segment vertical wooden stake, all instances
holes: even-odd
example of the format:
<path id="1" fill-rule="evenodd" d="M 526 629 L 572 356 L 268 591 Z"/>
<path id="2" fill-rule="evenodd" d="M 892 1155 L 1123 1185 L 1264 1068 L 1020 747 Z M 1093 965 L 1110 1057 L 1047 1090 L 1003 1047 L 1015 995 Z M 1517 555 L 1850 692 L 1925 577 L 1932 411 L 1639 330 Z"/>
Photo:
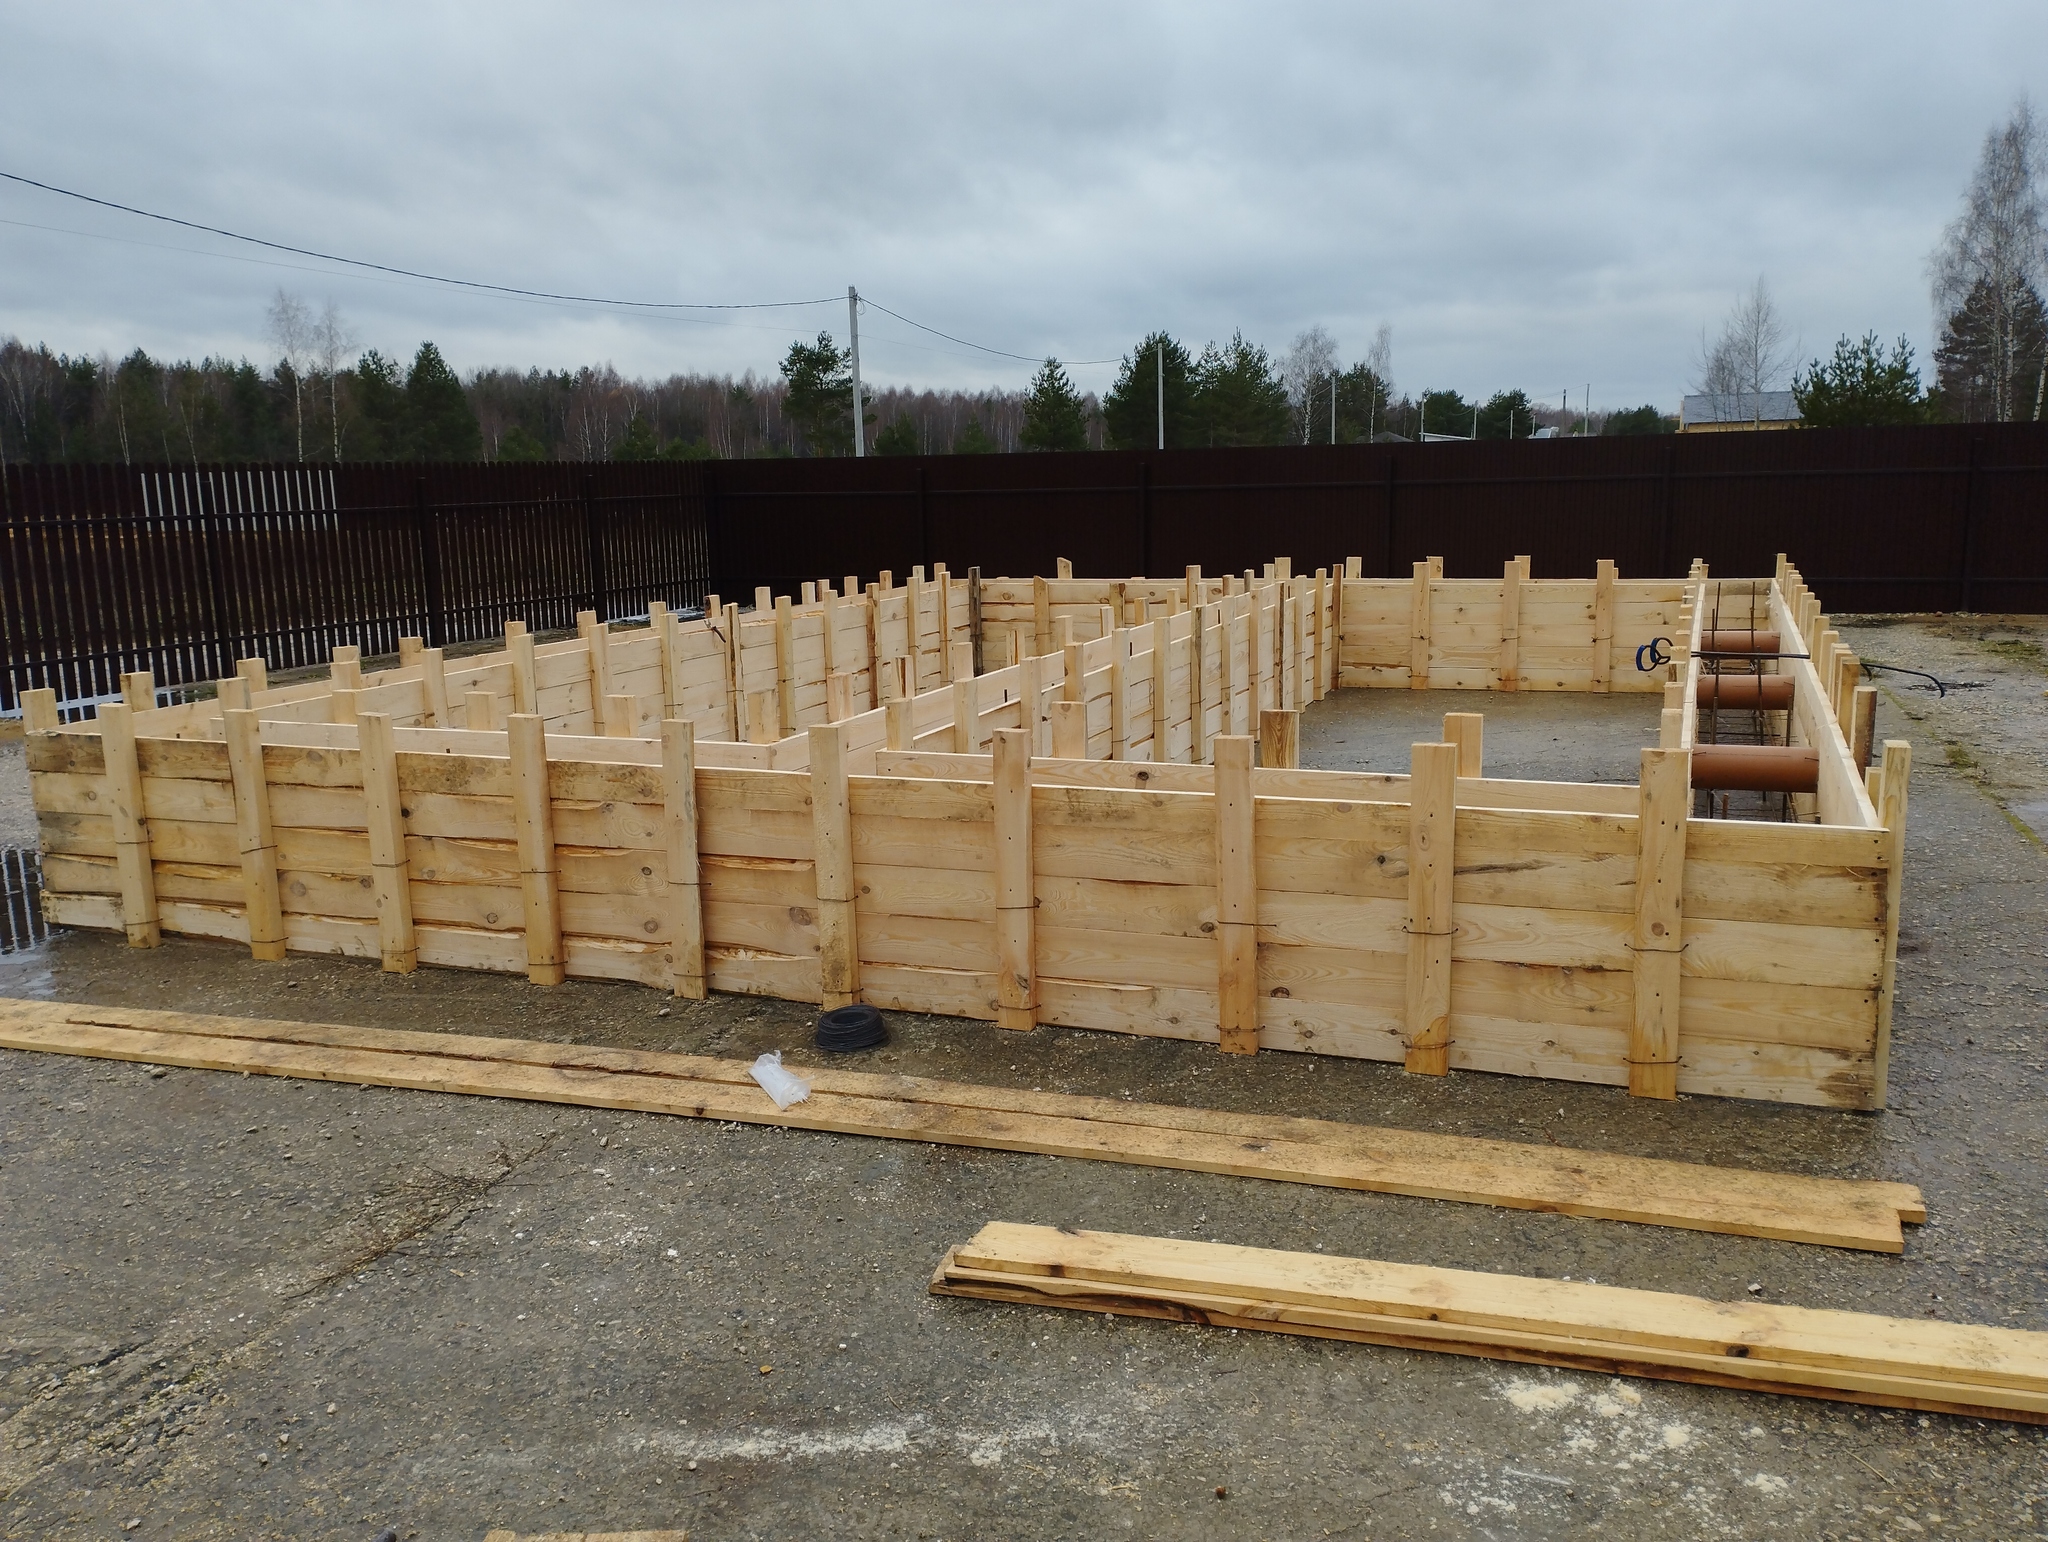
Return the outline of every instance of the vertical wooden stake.
<path id="1" fill-rule="evenodd" d="M 442 648 L 423 649 L 420 659 L 425 722 L 429 725 L 442 728 L 452 727 L 445 667 L 445 654 Z"/>
<path id="2" fill-rule="evenodd" d="M 549 986 L 561 984 L 565 978 L 560 910 L 544 720 L 535 714 L 515 713 L 507 721 L 514 821 L 519 851 L 529 978 L 532 983 Z"/>
<path id="3" fill-rule="evenodd" d="M 404 636 L 399 639 L 398 652 L 399 667 L 404 668 L 417 663 L 424 648 L 424 640 L 417 636 Z"/>
<path id="4" fill-rule="evenodd" d="M 1477 779 L 1483 776 L 1483 750 L 1484 716 L 1479 713 L 1446 713 L 1443 718 L 1443 739 L 1457 748 L 1457 776 L 1464 778 Z"/>
<path id="5" fill-rule="evenodd" d="M 892 751 L 909 751 L 915 747 L 915 736 L 912 698 L 900 695 L 885 704 L 885 747 Z"/>
<path id="6" fill-rule="evenodd" d="M 55 732 L 61 727 L 61 720 L 54 688 L 35 688 L 22 693 L 25 733 Z"/>
<path id="7" fill-rule="evenodd" d="M 249 657 L 237 662 L 237 673 L 248 681 L 252 692 L 260 693 L 268 689 L 266 661 L 260 657 Z"/>
<path id="8" fill-rule="evenodd" d="M 719 614 L 725 681 L 725 708 L 727 720 L 727 737 L 737 742 L 745 740 L 745 711 L 739 676 L 740 664 L 739 641 L 739 606 L 729 603 Z"/>
<path id="9" fill-rule="evenodd" d="M 1501 607 L 1501 638 L 1497 674 L 1497 688 L 1504 692 L 1517 692 L 1521 689 L 1519 650 L 1521 591 L 1521 571 L 1518 561 L 1512 559 L 1504 564 Z"/>
<path id="10" fill-rule="evenodd" d="M 1253 741 L 1249 736 L 1225 735 L 1213 740 L 1215 768 L 1219 1044 L 1225 1053 L 1251 1054 L 1258 1050 L 1258 1003 L 1255 805 L 1251 778 Z"/>
<path id="11" fill-rule="evenodd" d="M 107 793 L 111 806 L 124 929 L 130 946 L 141 948 L 158 947 L 161 938 L 148 826 L 133 723 L 133 709 L 124 703 L 104 703 L 96 709 L 104 756 Z"/>
<path id="12" fill-rule="evenodd" d="M 1448 1070 L 1452 954 L 1455 930 L 1453 895 L 1457 746 L 1446 743 L 1412 745 L 1408 858 L 1409 909 L 1405 1017 L 1407 1033 L 1405 1068 L 1412 1073 L 1444 1075 Z"/>
<path id="13" fill-rule="evenodd" d="M 970 675 L 955 677 L 952 687 L 954 737 L 953 746 L 954 753 L 974 753 L 978 748 L 977 742 L 978 718 L 975 704 L 977 689 L 974 678 Z"/>
<path id="14" fill-rule="evenodd" d="M 1411 603 L 1411 621 L 1410 684 L 1412 689 L 1428 689 L 1431 646 L 1431 597 L 1432 575 L 1430 562 L 1418 562 L 1413 565 Z"/>
<path id="15" fill-rule="evenodd" d="M 132 712 L 154 711 L 156 704 L 153 672 L 146 670 L 124 672 L 120 678 L 122 701 Z"/>
<path id="16" fill-rule="evenodd" d="M 827 721 L 838 722 L 855 715 L 858 710 L 854 700 L 855 677 L 851 673 L 840 672 L 827 675 Z"/>
<path id="17" fill-rule="evenodd" d="M 1170 731 L 1172 719 L 1169 700 L 1171 647 L 1171 619 L 1162 613 L 1149 622 L 1152 638 L 1150 659 L 1151 675 L 1151 760 L 1159 763 L 1169 760 Z"/>
<path id="18" fill-rule="evenodd" d="M 246 709 L 251 706 L 251 697 L 246 680 L 238 676 L 222 678 L 216 685 L 216 707 L 221 716 L 230 710 Z"/>
<path id="19" fill-rule="evenodd" d="M 538 715 L 537 688 L 533 637 L 522 627 L 521 632 L 507 637 L 507 651 L 511 677 L 510 711 L 517 714 Z"/>
<path id="20" fill-rule="evenodd" d="M 1299 705 L 1295 692 L 1298 688 L 1298 672 L 1295 666 L 1298 647 L 1294 629 L 1297 617 L 1293 600 L 1286 595 L 1284 585 L 1276 611 L 1276 630 L 1278 635 L 1277 696 L 1274 707 L 1281 710 L 1293 709 Z"/>
<path id="21" fill-rule="evenodd" d="M 1061 650 L 1062 666 L 1062 682 L 1060 700 L 1070 702 L 1083 702 L 1085 689 L 1082 644 L 1068 640 Z"/>
<path id="22" fill-rule="evenodd" d="M 1130 640 L 1128 631 L 1120 627 L 1111 630 L 1112 650 L 1109 672 L 1110 727 L 1108 757 L 1113 760 L 1129 759 L 1129 745 L 1127 741 L 1130 728 L 1127 698 L 1127 662 Z"/>
<path id="23" fill-rule="evenodd" d="M 1043 709 L 1042 656 L 1035 655 L 1022 661 L 1019 666 L 1021 704 L 1020 727 L 1028 736 L 1028 754 L 1037 754 L 1049 748 L 1040 726 Z"/>
<path id="24" fill-rule="evenodd" d="M 1363 578 L 1362 569 L 1362 556 L 1350 556 L 1345 559 L 1344 576 L 1348 579 L 1359 579 Z"/>
<path id="25" fill-rule="evenodd" d="M 224 713 L 223 726 L 235 798 L 238 844 L 243 872 L 243 894 L 252 960 L 279 961 L 285 957 L 286 943 L 278 882 L 275 843 L 260 738 L 260 723 L 256 711 L 241 707 Z"/>
<path id="26" fill-rule="evenodd" d="M 595 610 L 584 610 L 576 613 L 577 631 L 586 648 L 590 705 L 590 734 L 605 733 L 604 721 L 605 701 L 610 692 L 610 676 L 608 652 L 608 627 L 598 622 Z"/>
<path id="27" fill-rule="evenodd" d="M 972 672 L 977 676 L 988 671 L 985 653 L 982 580 L 979 565 L 969 567 L 967 574 L 967 610 L 968 638 L 972 653 Z"/>
<path id="28" fill-rule="evenodd" d="M 603 698 L 603 734 L 607 737 L 635 737 L 637 706 L 636 698 L 630 694 L 614 693 Z"/>
<path id="29" fill-rule="evenodd" d="M 996 944 L 998 961 L 997 1022 L 1003 1028 L 1025 1030 L 1035 1027 L 1038 1001 L 1036 990 L 1031 763 L 1032 740 L 1027 731 L 999 729 L 992 736 L 995 861 Z"/>
<path id="30" fill-rule="evenodd" d="M 1035 642 L 1034 655 L 1042 655 L 1051 651 L 1051 618 L 1049 584 L 1043 576 L 1034 576 L 1033 583 Z"/>
<path id="31" fill-rule="evenodd" d="M 1259 718 L 1259 763 L 1261 767 L 1290 769 L 1299 767 L 1299 735 L 1300 715 L 1298 711 L 1268 709 L 1261 712 Z"/>
<path id="32" fill-rule="evenodd" d="M 1642 750 L 1638 819 L 1640 844 L 1636 878 L 1634 950 L 1634 999 L 1628 1047 L 1629 1089 L 1632 1096 L 1675 1099 L 1679 1052 L 1681 976 L 1683 941 L 1682 902 L 1687 822 L 1691 810 L 1690 753 L 1681 749 Z"/>
<path id="33" fill-rule="evenodd" d="M 330 684 L 335 688 L 360 689 L 361 683 L 360 648 L 354 645 L 340 645 L 331 650 Z"/>
<path id="34" fill-rule="evenodd" d="M 678 715 L 679 685 L 681 673 L 677 656 L 680 625 L 674 614 L 662 606 L 657 610 L 651 610 L 651 628 L 655 642 L 661 683 L 659 719 L 664 722 Z"/>
<path id="35" fill-rule="evenodd" d="M 934 605 L 936 616 L 940 677 L 940 684 L 950 684 L 954 677 L 955 652 L 952 635 L 951 578 L 943 564 L 934 564 Z"/>
<path id="36" fill-rule="evenodd" d="M 1052 752 L 1055 759 L 1080 760 L 1088 759 L 1087 708 L 1084 702 L 1062 699 L 1052 705 Z"/>
<path id="37" fill-rule="evenodd" d="M 495 700 L 490 692 L 479 690 L 465 692 L 465 728 L 474 731 L 492 731 L 495 727 Z"/>
<path id="38" fill-rule="evenodd" d="M 1855 686 L 1850 743 L 1852 756 L 1859 769 L 1868 769 L 1873 750 L 1877 691 L 1874 686 Z"/>
<path id="39" fill-rule="evenodd" d="M 371 873 L 383 971 L 408 974 L 417 966 L 417 946 L 412 915 L 406 838 L 390 714 L 366 712 L 359 717 L 359 763 L 362 775 L 371 862 Z"/>
<path id="40" fill-rule="evenodd" d="M 1073 578 L 1073 565 L 1070 559 L 1060 556 L 1056 561 L 1057 578 L 1064 580 L 1069 580 Z"/>
<path id="41" fill-rule="evenodd" d="M 1911 746 L 1906 740 L 1886 740 L 1882 750 L 1879 816 L 1887 835 L 1887 856 L 1884 959 L 1880 980 L 1872 1090 L 1867 1107 L 1882 1108 L 1887 1099 L 1890 1031 L 1895 989 L 1896 963 L 1911 758 Z"/>
<path id="42" fill-rule="evenodd" d="M 979 672 L 975 664 L 976 645 L 966 639 L 951 643 L 949 680 L 974 679 Z"/>
<path id="43" fill-rule="evenodd" d="M 848 776 L 845 761 L 845 730 L 841 725 L 819 724 L 809 728 L 810 772 L 813 813 L 821 1004 L 827 1011 L 859 1001 L 861 989 L 856 926 L 856 885 L 852 845 Z"/>
<path id="44" fill-rule="evenodd" d="M 1597 563 L 1592 645 L 1592 690 L 1605 693 L 1611 689 L 1615 592 L 1617 573 L 1615 562 L 1600 558 Z"/>
<path id="45" fill-rule="evenodd" d="M 795 689 L 795 654 L 793 634 L 793 614 L 789 595 L 776 597 L 773 629 L 776 676 L 777 716 L 784 732 L 793 732 L 796 726 Z"/>
<path id="46" fill-rule="evenodd" d="M 1682 709 L 1668 706 L 1660 710 L 1658 747 L 1667 751 L 1683 748 L 1684 715 Z"/>
<path id="47" fill-rule="evenodd" d="M 327 700 L 329 721 L 334 724 L 347 725 L 355 724 L 358 720 L 358 690 L 354 688 L 337 687 L 330 689 Z"/>

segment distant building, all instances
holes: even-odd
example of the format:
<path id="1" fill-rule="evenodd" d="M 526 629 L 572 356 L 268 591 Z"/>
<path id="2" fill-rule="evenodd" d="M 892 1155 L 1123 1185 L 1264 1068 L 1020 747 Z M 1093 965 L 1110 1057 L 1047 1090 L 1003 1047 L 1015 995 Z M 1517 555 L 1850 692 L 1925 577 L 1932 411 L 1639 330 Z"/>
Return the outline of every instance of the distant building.
<path id="1" fill-rule="evenodd" d="M 1799 426 L 1801 416 L 1794 394 L 1790 390 L 1755 393 L 1696 394 L 1683 396 L 1679 432 L 1720 432 L 1756 429 L 1787 429 Z"/>

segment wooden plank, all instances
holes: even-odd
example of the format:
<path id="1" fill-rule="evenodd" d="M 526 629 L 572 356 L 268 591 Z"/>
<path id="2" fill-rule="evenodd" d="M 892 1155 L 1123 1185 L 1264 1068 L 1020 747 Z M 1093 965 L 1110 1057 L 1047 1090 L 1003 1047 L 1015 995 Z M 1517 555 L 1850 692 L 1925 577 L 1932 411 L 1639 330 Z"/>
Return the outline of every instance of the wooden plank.
<path id="1" fill-rule="evenodd" d="M 663 723 L 664 826 L 667 838 L 666 863 L 671 951 L 671 986 L 675 996 L 701 1001 L 707 994 L 704 954 L 705 936 L 699 856 L 694 723 L 672 717 Z"/>
<path id="2" fill-rule="evenodd" d="M 287 950 L 278 886 L 277 852 L 260 739 L 260 721 L 254 709 L 234 709 L 223 713 L 223 728 L 233 779 L 243 880 L 243 900 L 252 958 L 261 961 L 282 961 Z"/>
<path id="3" fill-rule="evenodd" d="M 1225 1053 L 1252 1054 L 1258 1049 L 1258 945 L 1257 868 L 1255 849 L 1255 803 L 1251 783 L 1253 740 L 1246 736 L 1224 735 L 1215 739 L 1215 859 L 1217 904 L 1216 969 L 1220 1046 Z"/>
<path id="4" fill-rule="evenodd" d="M 378 922 L 383 971 L 408 974 L 417 966 L 404 821 L 389 714 L 365 713 L 359 717 L 360 756 L 376 918 Z"/>
<path id="5" fill-rule="evenodd" d="M 1887 1094 L 1891 1020 L 1896 987 L 1896 965 L 1911 757 L 1911 746 L 1906 740 L 1885 741 L 1882 756 L 1880 818 L 1890 857 L 1885 894 L 1882 965 L 1877 1009 L 1871 1106 L 1884 1107 Z"/>
<path id="6" fill-rule="evenodd" d="M 1682 956 L 1685 946 L 1683 904 L 1686 829 L 1692 800 L 1689 751 L 1674 748 L 1641 750 L 1640 806 L 1637 824 L 1640 847 L 1635 888 L 1634 955 L 1634 997 L 1628 1056 L 1630 1094 L 1636 1096 L 1675 1099 L 1680 1051 Z"/>
<path id="7" fill-rule="evenodd" d="M 2048 1334 L 1745 1301 L 1727 1302 L 1620 1287 L 1053 1227 L 991 1223 L 967 1243 L 948 1251 L 931 1282 L 935 1293 L 1274 1331 L 1893 1407 L 1932 1409 L 2028 1423 L 2048 1423 Z"/>
<path id="8" fill-rule="evenodd" d="M 855 900 L 857 895 L 845 747 L 846 731 L 843 725 L 817 724 L 809 729 L 811 795 L 814 825 L 814 866 L 820 970 L 820 1000 L 828 1011 L 860 1000 L 860 960 Z"/>
<path id="9" fill-rule="evenodd" d="M 1431 563 L 1419 562 L 1413 565 L 1409 634 L 1409 678 L 1412 689 L 1428 688 L 1431 659 L 1431 586 L 1433 579 Z"/>
<path id="10" fill-rule="evenodd" d="M 1495 688 L 1504 692 L 1520 691 L 1520 611 L 1522 568 L 1520 558 L 1513 558 L 1504 563 L 1500 613 L 1500 639 Z"/>
<path id="11" fill-rule="evenodd" d="M 1258 723 L 1259 766 L 1266 769 L 1294 769 L 1299 767 L 1299 745 L 1300 711 L 1268 710 L 1260 711 Z"/>
<path id="12" fill-rule="evenodd" d="M 513 782 L 512 811 L 520 857 L 528 978 L 537 985 L 559 985 L 565 980 L 560 901 L 557 885 L 553 806 L 549 795 L 544 722 L 537 714 L 516 713 L 509 718 L 507 732 Z"/>
<path id="13" fill-rule="evenodd" d="M 1598 559 L 1596 566 L 1596 575 L 1592 635 L 1592 690 L 1605 693 L 1611 689 L 1613 644 L 1615 625 L 1615 591 L 1617 572 L 1615 563 L 1608 559 Z"/>
<path id="14" fill-rule="evenodd" d="M 151 864 L 150 826 L 137 756 L 133 708 L 125 703 L 104 703 L 96 710 L 105 765 L 104 792 L 112 822 L 116 861 L 120 870 L 121 923 L 131 947 L 148 948 L 160 946 L 161 932 Z"/>
<path id="15" fill-rule="evenodd" d="M 1037 1022 L 1034 867 L 1033 791 L 1030 773 L 1031 731 L 1000 729 L 993 734 L 995 911 L 997 958 L 997 1023 L 1006 1029 L 1031 1029 Z"/>
<path id="16" fill-rule="evenodd" d="M 1412 747 L 1411 790 L 1408 830 L 1408 896 L 1409 906 L 1406 991 L 1407 1052 L 1405 1064 L 1410 1072 L 1438 1075 L 1447 1074 L 1452 994 L 1454 847 L 1456 815 L 1455 790 L 1458 750 L 1454 745 L 1417 743 Z"/>
<path id="17" fill-rule="evenodd" d="M 1747 1171 L 1556 1147 L 1257 1114 L 1244 1114 L 807 1067 L 813 1098 L 782 1112 L 751 1083 L 745 1062 L 622 1049 L 0 999 L 0 1046 L 22 1049 L 648 1111 L 1207 1171 L 1897 1253 L 1902 1247 L 1899 1221 L 1925 1219 L 1924 1202 L 1912 1186 Z M 798 964 L 815 981 L 815 961 L 713 956 L 736 985 L 771 980 L 781 964 Z"/>

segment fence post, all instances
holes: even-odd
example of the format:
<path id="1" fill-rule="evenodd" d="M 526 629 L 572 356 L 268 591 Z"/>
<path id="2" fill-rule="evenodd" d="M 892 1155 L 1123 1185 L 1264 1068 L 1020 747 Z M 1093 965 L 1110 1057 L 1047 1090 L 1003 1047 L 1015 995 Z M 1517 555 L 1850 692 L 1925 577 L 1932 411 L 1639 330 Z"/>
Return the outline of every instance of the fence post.
<path id="1" fill-rule="evenodd" d="M 1410 1072 L 1439 1075 L 1447 1074 L 1452 980 L 1455 787 L 1459 749 L 1450 743 L 1419 743 L 1412 745 L 1408 855 L 1409 877 L 1408 947 L 1405 1004 L 1407 1036 L 1405 1067 Z"/>
<path id="2" fill-rule="evenodd" d="M 223 724 L 236 806 L 239 848 L 243 871 L 244 903 L 252 960 L 281 962 L 287 949 L 282 918 L 274 837 L 257 713 L 254 709 L 242 708 L 225 711 Z"/>
<path id="3" fill-rule="evenodd" d="M 131 708 L 124 703 L 102 703 L 96 717 L 101 735 L 108 796 L 110 801 L 121 898 L 122 919 L 129 945 L 140 948 L 157 947 L 161 940 L 150 843 Z"/>
<path id="4" fill-rule="evenodd" d="M 809 729 L 809 758 L 814 827 L 814 865 L 822 1007 L 827 1011 L 859 1002 L 861 990 L 848 776 L 845 760 L 845 729 L 842 725 L 816 724 Z"/>
<path id="5" fill-rule="evenodd" d="M 1216 837 L 1219 1045 L 1225 1053 L 1252 1054 L 1258 1050 L 1257 914 L 1256 867 L 1254 855 L 1255 807 L 1252 779 L 1252 737 L 1222 734 L 1213 740 Z"/>
<path id="6" fill-rule="evenodd" d="M 587 608 L 595 612 L 599 623 L 609 620 L 609 599 L 603 555 L 602 536 L 597 520 L 594 477 L 586 473 L 582 480 L 582 511 L 586 536 L 586 555 L 590 602 Z"/>
<path id="7" fill-rule="evenodd" d="M 412 913 L 405 825 L 397 772 L 392 724 L 389 713 L 362 713 L 358 720 L 359 763 L 363 784 L 373 891 L 383 971 L 397 973 L 411 973 L 417 966 L 417 945 Z"/>
<path id="8" fill-rule="evenodd" d="M 1633 1003 L 1628 1052 L 1629 1089 L 1632 1096 L 1675 1099 L 1679 1049 L 1682 936 L 1682 901 L 1687 823 L 1691 805 L 1690 752 L 1679 749 L 1641 750 L 1638 814 L 1639 843 L 1632 950 L 1635 958 Z"/>
<path id="9" fill-rule="evenodd" d="M 508 749 L 512 778 L 514 822 L 519 852 L 529 978 L 532 983 L 549 986 L 562 984 L 565 974 L 544 720 L 537 715 L 516 712 L 508 720 Z"/>
<path id="10" fill-rule="evenodd" d="M 695 791 L 694 724 L 687 720 L 669 719 L 662 726 L 667 871 L 670 902 L 671 968 L 674 995 L 686 999 L 704 1000 L 707 990 L 700 880 L 698 817 Z"/>
<path id="11" fill-rule="evenodd" d="M 1038 1001 L 1035 971 L 1035 887 L 1033 875 L 1032 796 L 1030 765 L 1034 737 L 1029 731 L 997 729 L 992 738 L 993 800 L 996 869 L 997 1021 L 1000 1027 L 1027 1031 L 1036 1025 Z"/>
<path id="12" fill-rule="evenodd" d="M 446 647 L 445 607 L 437 521 L 429 503 L 426 477 L 416 478 L 413 517 L 416 541 L 418 546 L 425 615 L 424 619 L 427 645 L 436 648 Z"/>

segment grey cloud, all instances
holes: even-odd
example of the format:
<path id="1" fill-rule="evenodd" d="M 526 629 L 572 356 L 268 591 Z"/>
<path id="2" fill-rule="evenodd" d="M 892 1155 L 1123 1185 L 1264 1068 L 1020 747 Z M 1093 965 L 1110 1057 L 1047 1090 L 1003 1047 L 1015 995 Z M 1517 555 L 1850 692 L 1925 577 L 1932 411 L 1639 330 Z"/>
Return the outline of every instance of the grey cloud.
<path id="1" fill-rule="evenodd" d="M 1953 209 L 1983 132 L 2048 60 L 2048 8 L 1994 0 L 1966 8 L 1828 3 L 1699 7 L 1219 5 L 516 7 L 2 6 L 11 65 L 0 112 L 5 169 L 292 243 L 521 286 L 655 298 L 750 301 L 863 292 L 932 326 L 1025 355 L 1110 358 L 1159 325 L 1197 344 L 1237 328 L 1275 348 L 1317 322 L 1354 358 L 1387 318 L 1401 383 L 1555 393 L 1592 381 L 1597 402 L 1676 404 L 1698 336 L 1761 271 L 1812 353 L 1867 327 L 1929 340 L 1923 258 Z M 127 243 L 233 249 L 11 187 L 0 191 L 0 219 L 116 235 L 118 243 L 0 225 L 0 329 L 67 349 L 261 355 L 262 306 L 276 285 L 341 303 L 367 343 L 398 352 L 431 335 L 460 366 L 611 360 L 628 372 L 771 370 L 791 337 L 844 329 L 844 307 L 673 320 L 487 298 L 358 274 L 301 272 Z M 862 326 L 867 370 L 887 382 L 1018 385 L 1029 366 L 970 355 L 872 311 Z M 1075 371 L 1099 388 L 1112 368 Z"/>

